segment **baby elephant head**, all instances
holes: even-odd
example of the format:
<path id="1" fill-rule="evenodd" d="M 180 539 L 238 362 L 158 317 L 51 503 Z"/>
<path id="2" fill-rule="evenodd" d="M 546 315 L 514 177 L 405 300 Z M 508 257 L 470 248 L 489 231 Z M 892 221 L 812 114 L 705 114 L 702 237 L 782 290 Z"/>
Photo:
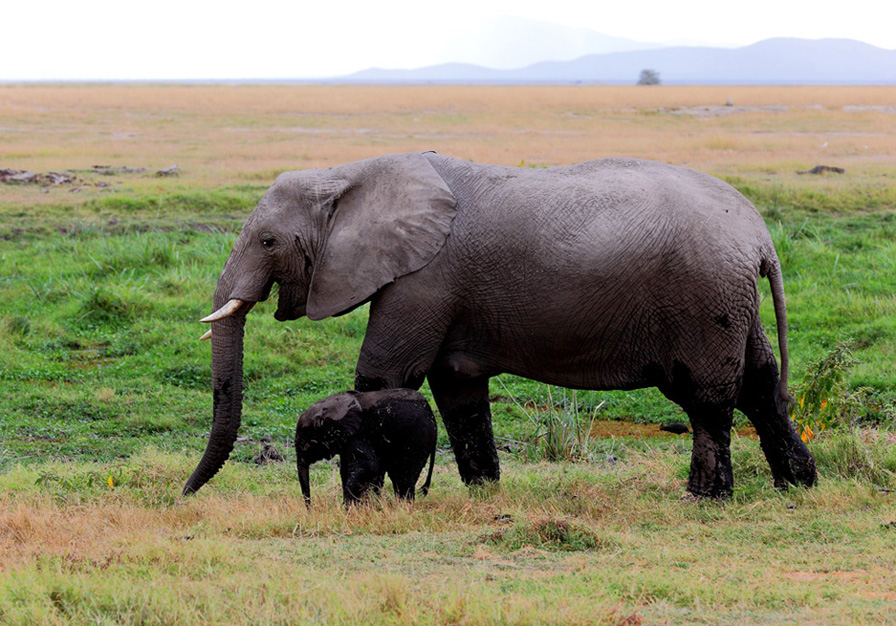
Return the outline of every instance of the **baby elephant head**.
<path id="1" fill-rule="evenodd" d="M 295 443 L 298 476 L 306 505 L 310 504 L 309 468 L 311 464 L 322 459 L 329 459 L 336 455 L 347 440 L 359 432 L 362 421 L 362 407 L 352 392 L 336 393 L 315 403 L 300 416 L 296 427 Z"/>

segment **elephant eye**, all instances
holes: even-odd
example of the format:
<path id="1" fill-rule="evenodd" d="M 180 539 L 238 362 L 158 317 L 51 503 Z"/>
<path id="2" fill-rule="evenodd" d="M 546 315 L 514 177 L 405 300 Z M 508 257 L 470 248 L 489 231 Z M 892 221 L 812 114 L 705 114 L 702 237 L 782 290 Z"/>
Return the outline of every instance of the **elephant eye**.
<path id="1" fill-rule="evenodd" d="M 275 241 L 273 237 L 263 237 L 261 241 L 262 245 L 264 248 L 269 249 L 273 248 Z"/>

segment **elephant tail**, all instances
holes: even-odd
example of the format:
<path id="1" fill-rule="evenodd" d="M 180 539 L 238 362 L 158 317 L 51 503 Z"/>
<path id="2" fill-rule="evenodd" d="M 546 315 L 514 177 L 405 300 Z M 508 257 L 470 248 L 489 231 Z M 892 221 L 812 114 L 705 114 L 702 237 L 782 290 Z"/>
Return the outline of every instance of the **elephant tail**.
<path id="1" fill-rule="evenodd" d="M 432 451 L 430 455 L 430 460 L 428 472 L 426 479 L 420 490 L 421 495 L 424 496 L 428 495 L 429 490 L 433 473 L 434 465 L 434 461 L 436 453 L 436 447 L 434 444 Z"/>
<path id="2" fill-rule="evenodd" d="M 768 278 L 770 284 L 775 314 L 778 340 L 781 361 L 780 366 L 780 379 L 778 391 L 780 397 L 786 404 L 792 404 L 794 401 L 788 390 L 789 358 L 787 340 L 787 322 L 785 298 L 781 265 L 775 254 L 771 258 L 763 261 L 762 274 Z"/>

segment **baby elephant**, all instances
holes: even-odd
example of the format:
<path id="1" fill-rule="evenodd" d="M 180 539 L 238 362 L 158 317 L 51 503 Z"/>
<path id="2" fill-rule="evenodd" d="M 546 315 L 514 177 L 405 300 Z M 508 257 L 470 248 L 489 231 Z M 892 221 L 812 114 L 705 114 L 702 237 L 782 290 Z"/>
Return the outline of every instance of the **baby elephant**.
<path id="1" fill-rule="evenodd" d="M 316 461 L 339 455 L 344 504 L 348 506 L 359 501 L 372 489 L 376 494 L 382 489 L 385 474 L 390 475 L 397 498 L 414 500 L 416 483 L 429 457 L 429 472 L 420 493 L 426 495 L 431 481 L 437 436 L 436 420 L 426 398 L 411 389 L 391 389 L 378 391 L 338 393 L 316 402 L 300 416 L 297 424 L 295 442 L 298 475 L 306 504 L 310 504 L 309 466 Z"/>

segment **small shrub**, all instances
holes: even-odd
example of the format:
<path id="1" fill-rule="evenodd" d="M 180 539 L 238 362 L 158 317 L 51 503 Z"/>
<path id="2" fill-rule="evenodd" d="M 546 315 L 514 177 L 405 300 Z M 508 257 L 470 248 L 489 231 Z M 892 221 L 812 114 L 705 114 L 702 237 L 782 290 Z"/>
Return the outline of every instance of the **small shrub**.
<path id="1" fill-rule="evenodd" d="M 855 415 L 861 407 L 863 391 L 851 392 L 846 388 L 846 379 L 850 369 L 858 363 L 852 352 L 850 342 L 842 341 L 837 343 L 831 351 L 813 364 L 806 379 L 795 388 L 795 405 L 791 418 L 796 424 L 802 440 L 807 443 L 815 438 L 817 434 L 831 427 L 851 424 Z"/>
<path id="2" fill-rule="evenodd" d="M 594 407 L 589 416 L 580 416 L 580 409 L 577 392 L 573 390 L 571 403 L 555 403 L 549 388 L 548 395 L 548 405 L 542 414 L 536 406 L 530 410 L 513 400 L 526 416 L 534 429 L 522 444 L 527 456 L 534 460 L 543 460 L 552 462 L 569 461 L 587 461 L 595 455 L 597 446 L 590 436 L 598 413 L 604 402 Z M 506 393 L 513 398 L 509 390 L 504 386 Z"/>
<path id="3" fill-rule="evenodd" d="M 35 484 L 43 491 L 51 494 L 58 503 L 72 503 L 80 501 L 83 497 L 113 490 L 127 480 L 128 470 L 120 466 L 113 468 L 72 472 L 67 474 L 61 474 L 49 469 L 40 469 Z"/>

